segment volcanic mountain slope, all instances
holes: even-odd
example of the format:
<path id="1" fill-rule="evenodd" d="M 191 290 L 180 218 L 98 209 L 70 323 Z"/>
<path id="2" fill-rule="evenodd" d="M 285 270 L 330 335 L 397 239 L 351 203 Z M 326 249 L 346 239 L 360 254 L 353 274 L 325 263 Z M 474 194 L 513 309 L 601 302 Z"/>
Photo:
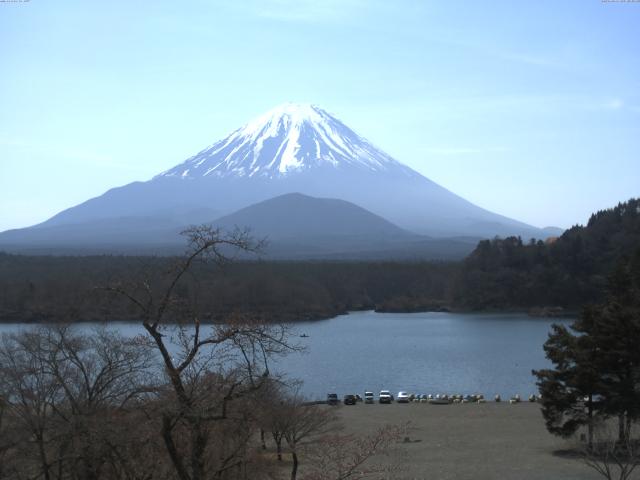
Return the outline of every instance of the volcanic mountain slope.
<path id="1" fill-rule="evenodd" d="M 228 232 L 248 229 L 256 241 L 264 240 L 265 244 L 258 254 L 242 254 L 242 258 L 287 259 L 427 259 L 448 260 L 461 259 L 472 251 L 479 239 L 434 239 L 409 232 L 364 209 L 344 200 L 314 198 L 296 192 L 265 200 L 209 223 Z M 2 247 L 12 252 L 38 254 L 85 254 L 108 253 L 133 254 L 178 254 L 184 251 L 184 239 L 179 233 L 189 225 L 181 225 L 159 218 L 121 217 L 114 219 L 100 219 L 79 223 L 10 231 L 0 235 Z"/>
<path id="2" fill-rule="evenodd" d="M 145 182 L 136 182 L 110 190 L 104 194 L 62 212 L 43 223 L 22 231 L 24 238 L 31 236 L 35 230 L 57 226 L 62 240 L 65 225 L 75 229 L 84 223 L 107 222 L 110 226 L 124 218 L 129 224 L 139 219 L 141 224 L 157 223 L 158 228 L 163 225 L 209 222 L 217 216 L 229 214 L 249 205 L 288 193 L 297 192 L 316 197 L 342 199 L 353 203 L 403 228 L 416 233 L 442 237 L 457 236 L 488 237 L 516 234 L 525 237 L 546 238 L 548 232 L 482 209 L 445 189 L 381 151 L 330 114 L 316 106 L 301 104 L 284 104 L 259 117 L 180 164 Z"/>
<path id="3" fill-rule="evenodd" d="M 252 205 L 212 222 L 215 226 L 231 231 L 237 228 L 249 227 L 254 238 L 267 240 L 263 253 L 268 258 L 281 258 L 294 259 L 298 258 L 335 259 L 343 258 L 376 259 L 384 258 L 403 259 L 459 259 L 467 255 L 475 246 L 478 239 L 448 239 L 444 241 L 414 234 L 398 227 L 384 219 L 352 203 L 335 199 L 322 199 L 294 193 L 287 194 Z"/>
<path id="4" fill-rule="evenodd" d="M 248 227 L 257 235 L 279 240 L 305 237 L 312 238 L 327 236 L 345 237 L 354 236 L 368 236 L 378 239 L 412 238 L 419 237 L 396 226 L 384 219 L 350 202 L 334 199 L 320 199 L 297 193 L 292 193 L 276 197 L 244 208 L 232 214 L 215 220 L 213 224 L 226 230 Z"/>

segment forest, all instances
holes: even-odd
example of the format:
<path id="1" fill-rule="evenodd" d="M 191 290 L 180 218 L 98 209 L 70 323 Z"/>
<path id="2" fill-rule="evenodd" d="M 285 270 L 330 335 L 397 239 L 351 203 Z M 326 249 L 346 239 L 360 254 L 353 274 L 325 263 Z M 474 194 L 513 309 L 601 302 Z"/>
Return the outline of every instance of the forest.
<path id="1" fill-rule="evenodd" d="M 516 237 L 481 241 L 472 254 L 463 261 L 457 276 L 454 291 L 453 305 L 472 309 L 501 309 L 508 308 L 525 309 L 555 306 L 567 309 L 576 309 L 586 304 L 597 303 L 603 300 L 607 279 L 617 264 L 629 257 L 638 256 L 640 249 L 640 200 L 632 199 L 613 208 L 600 211 L 592 215 L 586 226 L 575 226 L 567 230 L 557 239 L 545 242 L 532 240 L 527 243 Z"/>
<path id="2" fill-rule="evenodd" d="M 265 322 L 273 323 L 326 318 L 352 310 L 374 309 L 385 312 L 440 311 L 484 311 L 516 310 L 542 314 L 575 312 L 585 304 L 601 301 L 607 278 L 617 262 L 624 258 L 640 255 L 640 200 L 632 199 L 614 207 L 593 214 L 586 226 L 574 226 L 557 239 L 526 241 L 518 237 L 498 238 L 481 241 L 473 252 L 461 262 L 337 261 L 236 261 L 213 265 L 203 262 L 197 262 L 176 293 L 194 305 L 203 321 L 221 321 L 236 313 Z M 122 298 L 109 294 L 106 287 L 144 280 L 157 286 L 181 259 L 172 257 L 104 256 L 25 256 L 0 253 L 0 322 L 54 322 L 135 320 L 136 312 Z"/>

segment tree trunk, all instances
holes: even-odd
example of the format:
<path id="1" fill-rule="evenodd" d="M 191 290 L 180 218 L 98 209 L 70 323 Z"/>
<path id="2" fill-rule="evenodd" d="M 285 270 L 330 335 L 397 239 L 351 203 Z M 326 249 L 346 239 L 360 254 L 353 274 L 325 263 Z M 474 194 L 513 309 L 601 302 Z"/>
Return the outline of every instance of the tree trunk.
<path id="1" fill-rule="evenodd" d="M 276 435 L 273 435 L 274 442 L 276 443 L 277 460 L 282 462 L 282 447 L 281 449 L 282 438 Z"/>
<path id="2" fill-rule="evenodd" d="M 191 480 L 189 475 L 184 465 L 183 460 L 175 444 L 172 433 L 172 419 L 164 414 L 163 418 L 162 431 L 162 436 L 170 458 L 173 465 L 180 480 Z"/>
<path id="3" fill-rule="evenodd" d="M 191 422 L 190 426 L 191 430 L 192 446 L 191 465 L 192 469 L 191 476 L 192 480 L 204 480 L 204 459 L 206 447 L 208 442 L 207 437 L 201 426 L 197 421 Z"/>
<path id="4" fill-rule="evenodd" d="M 263 450 L 266 450 L 265 436 L 265 432 L 264 429 L 261 428 L 260 430 L 261 446 Z"/>
<path id="5" fill-rule="evenodd" d="M 49 461 L 48 463 L 46 452 L 44 448 L 44 439 L 42 434 L 37 434 L 37 440 L 38 448 L 43 470 L 43 476 L 45 480 L 50 480 L 51 478 L 49 468 Z"/>
<path id="6" fill-rule="evenodd" d="M 593 447 L 593 399 L 591 394 L 589 394 L 588 401 L 588 448 L 590 452 Z"/>
<path id="7" fill-rule="evenodd" d="M 626 437 L 625 432 L 625 417 L 624 413 L 620 413 L 618 416 L 618 440 L 621 444 L 625 441 Z"/>
<path id="8" fill-rule="evenodd" d="M 293 462 L 292 463 L 291 480 L 296 480 L 298 467 L 298 458 L 295 449 L 293 449 L 291 454 Z"/>

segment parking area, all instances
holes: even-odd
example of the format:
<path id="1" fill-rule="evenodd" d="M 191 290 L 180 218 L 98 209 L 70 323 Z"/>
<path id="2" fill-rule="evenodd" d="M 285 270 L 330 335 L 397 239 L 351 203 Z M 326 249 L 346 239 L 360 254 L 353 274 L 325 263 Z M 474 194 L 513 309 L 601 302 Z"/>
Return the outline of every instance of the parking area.
<path id="1" fill-rule="evenodd" d="M 386 424 L 399 424 L 411 421 L 408 441 L 402 444 L 398 450 L 377 460 L 401 465 L 400 471 L 393 479 L 433 479 L 480 480 L 484 479 L 545 480 L 552 479 L 575 480 L 588 480 L 601 478 L 577 458 L 565 455 L 571 444 L 548 433 L 545 428 L 539 404 L 524 402 L 518 404 L 500 403 L 435 405 L 426 403 L 415 403 L 382 405 L 359 402 L 356 406 L 336 406 L 339 415 L 344 421 L 347 431 L 359 435 L 365 435 Z"/>

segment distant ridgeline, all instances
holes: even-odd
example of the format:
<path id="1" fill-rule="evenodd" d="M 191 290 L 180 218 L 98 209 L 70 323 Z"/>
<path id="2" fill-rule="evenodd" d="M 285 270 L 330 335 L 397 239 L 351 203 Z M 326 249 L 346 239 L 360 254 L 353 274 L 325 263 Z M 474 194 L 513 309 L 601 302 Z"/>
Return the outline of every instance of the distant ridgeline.
<path id="1" fill-rule="evenodd" d="M 605 292 L 606 280 L 616 265 L 626 257 L 640 258 L 640 199 L 632 199 L 611 209 L 603 210 L 592 215 L 587 226 L 574 226 L 557 239 L 525 243 L 517 237 L 481 241 L 473 252 L 462 263 L 461 270 L 455 282 L 453 303 L 459 307 L 474 309 L 532 308 L 557 306 L 574 309 L 584 304 L 601 301 Z"/>
<path id="2" fill-rule="evenodd" d="M 640 200 L 633 199 L 616 207 L 593 214 L 586 227 L 575 226 L 555 240 L 524 242 L 517 237 L 481 241 L 473 252 L 462 262 L 370 261 L 322 261 L 238 262 L 227 265 L 224 270 L 198 265 L 192 277 L 179 286 L 177 294 L 185 298 L 198 298 L 199 315 L 206 320 L 224 320 L 229 314 L 239 314 L 274 322 L 326 318 L 351 310 L 368 309 L 392 312 L 447 310 L 538 310 L 542 313 L 579 309 L 582 305 L 601 301 L 605 293 L 606 281 L 615 266 L 626 258 L 640 265 Z M 152 288 L 162 289 L 166 268 L 176 260 L 170 257 L 98 256 L 25 256 L 0 253 L 0 321 L 133 320 L 135 312 L 125 303 L 94 288 L 116 283 L 128 284 L 132 279 L 149 278 Z"/>

